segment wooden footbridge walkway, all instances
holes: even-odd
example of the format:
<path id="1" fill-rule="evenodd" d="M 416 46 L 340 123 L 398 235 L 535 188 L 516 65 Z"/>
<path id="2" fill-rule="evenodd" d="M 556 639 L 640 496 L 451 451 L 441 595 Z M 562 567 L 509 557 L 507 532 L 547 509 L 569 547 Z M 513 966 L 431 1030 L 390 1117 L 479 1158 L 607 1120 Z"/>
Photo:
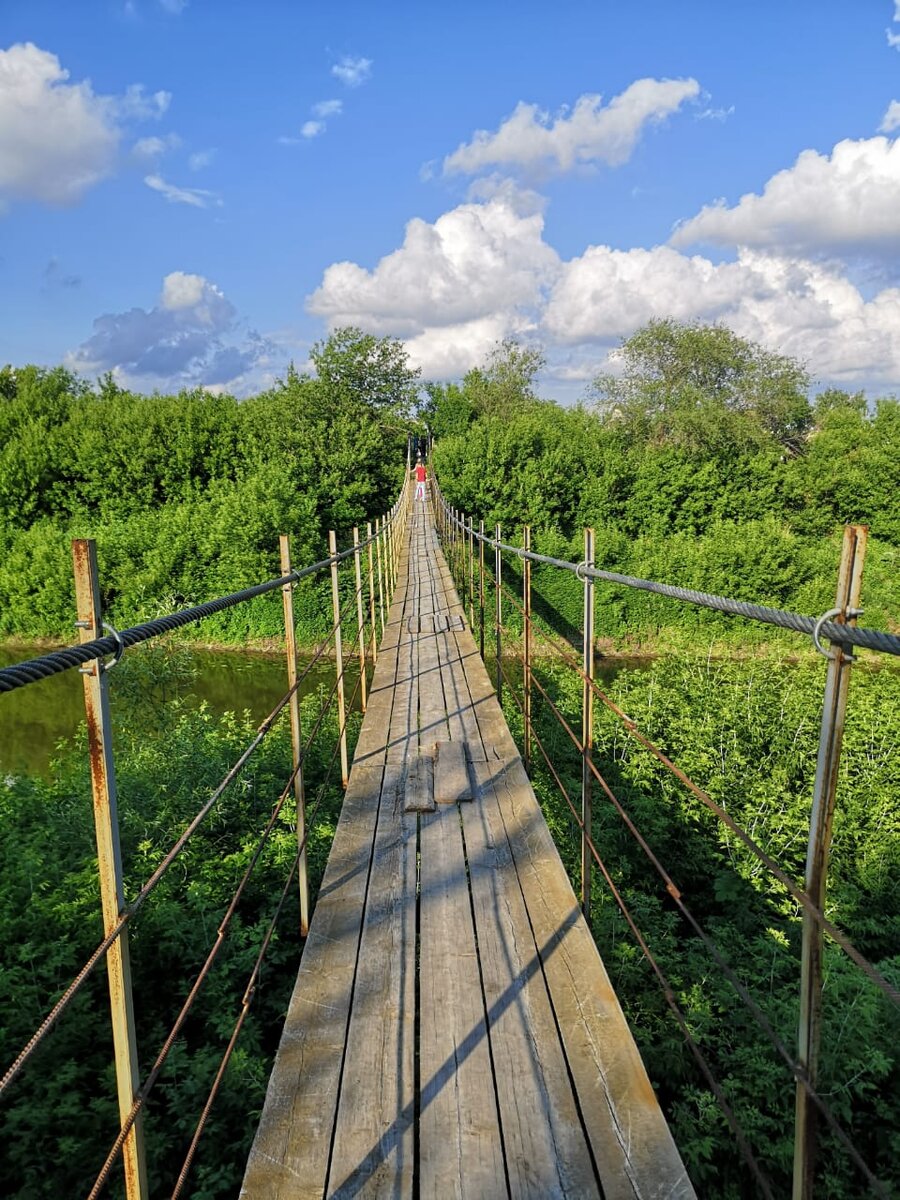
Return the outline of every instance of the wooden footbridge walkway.
<path id="1" fill-rule="evenodd" d="M 338 1197 L 609 1198 L 692 1197 L 691 1187 L 475 646 L 425 504 L 416 504 L 339 824 L 316 906 L 240 1196 L 260 1200 Z"/>

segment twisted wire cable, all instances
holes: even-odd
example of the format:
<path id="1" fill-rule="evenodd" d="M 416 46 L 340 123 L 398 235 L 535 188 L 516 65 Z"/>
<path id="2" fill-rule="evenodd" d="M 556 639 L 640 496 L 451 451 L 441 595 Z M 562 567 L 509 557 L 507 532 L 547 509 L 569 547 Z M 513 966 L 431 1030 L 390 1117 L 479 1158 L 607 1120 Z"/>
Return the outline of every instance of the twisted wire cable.
<path id="1" fill-rule="evenodd" d="M 473 526 L 456 519 L 441 499 L 446 518 L 453 524 L 474 536 L 477 541 L 530 561 L 556 567 L 577 574 L 579 578 L 616 584 L 650 592 L 695 605 L 811 635 L 815 632 L 835 643 L 855 645 L 881 652 L 900 656 L 900 636 L 876 630 L 863 629 L 771 607 L 590 567 L 523 549 L 479 533 Z"/>
<path id="2" fill-rule="evenodd" d="M 0 693 L 8 692 L 112 654 L 121 653 L 122 647 L 128 648 L 196 622 L 250 600 L 306 578 L 334 564 L 339 564 L 378 539 L 396 518 L 397 512 L 393 510 L 378 533 L 335 555 L 289 574 L 138 625 L 120 632 L 50 653 L 40 657 L 0 669 Z"/>

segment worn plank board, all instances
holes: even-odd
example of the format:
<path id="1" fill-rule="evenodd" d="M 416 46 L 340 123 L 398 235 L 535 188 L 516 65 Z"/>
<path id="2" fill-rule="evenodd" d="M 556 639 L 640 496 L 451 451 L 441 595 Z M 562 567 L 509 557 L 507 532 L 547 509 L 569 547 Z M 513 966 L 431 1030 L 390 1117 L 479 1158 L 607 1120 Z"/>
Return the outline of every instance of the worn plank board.
<path id="1" fill-rule="evenodd" d="M 498 1098 L 512 1196 L 539 1200 L 567 1197 L 601 1197 L 594 1163 L 576 1103 L 542 968 L 493 786 L 493 765 L 477 764 L 478 802 L 462 810 L 484 991 L 489 1019 Z"/>
<path id="2" fill-rule="evenodd" d="M 407 764 L 407 771 L 405 787 L 405 812 L 426 812 L 433 811 L 435 807 L 434 788 L 434 760 L 430 754 L 420 752 L 418 756 Z"/>
<path id="3" fill-rule="evenodd" d="M 327 1193 L 328 1198 L 387 1197 L 399 1200 L 412 1196 L 414 1159 L 414 1071 L 416 901 L 416 817 L 402 813 L 402 767 L 388 763 L 385 774 L 361 938 Z"/>
<path id="4" fill-rule="evenodd" d="M 252 1146 L 240 1195 L 248 1200 L 320 1200 L 324 1193 L 332 1128 L 337 1107 L 341 1065 L 355 976 L 362 917 L 383 775 L 381 767 L 356 767 L 353 771 L 307 939 L 274 1066 L 268 1085 L 263 1117 Z"/>
<path id="5" fill-rule="evenodd" d="M 473 794 L 469 776 L 465 745 L 462 741 L 439 741 L 435 743 L 436 754 L 434 764 L 434 799 L 436 803 L 453 803 L 472 800 Z"/>
<path id="6" fill-rule="evenodd" d="M 423 1200 L 507 1196 L 507 1186 L 486 1024 L 458 810 L 455 806 L 444 806 L 420 818 L 420 1064 L 419 1189 Z"/>

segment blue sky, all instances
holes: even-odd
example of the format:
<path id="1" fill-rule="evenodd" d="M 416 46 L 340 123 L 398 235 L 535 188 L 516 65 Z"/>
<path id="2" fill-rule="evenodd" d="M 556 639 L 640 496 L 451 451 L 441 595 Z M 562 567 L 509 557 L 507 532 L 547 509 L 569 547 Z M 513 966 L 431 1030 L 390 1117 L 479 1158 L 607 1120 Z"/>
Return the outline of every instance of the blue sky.
<path id="1" fill-rule="evenodd" d="M 0 41 L 0 361 L 67 364 L 91 379 L 108 370 L 137 391 L 203 386 L 247 395 L 282 375 L 290 359 L 303 368 L 311 344 L 344 323 L 403 338 L 425 378 L 457 378 L 506 336 L 541 345 L 548 359 L 540 391 L 565 402 L 577 398 L 627 334 L 657 315 L 726 323 L 742 335 L 805 361 L 817 384 L 900 392 L 900 0 L 761 0 L 749 7 L 702 0 L 580 3 L 335 3 L 325 7 L 284 0 L 1 0 Z"/>

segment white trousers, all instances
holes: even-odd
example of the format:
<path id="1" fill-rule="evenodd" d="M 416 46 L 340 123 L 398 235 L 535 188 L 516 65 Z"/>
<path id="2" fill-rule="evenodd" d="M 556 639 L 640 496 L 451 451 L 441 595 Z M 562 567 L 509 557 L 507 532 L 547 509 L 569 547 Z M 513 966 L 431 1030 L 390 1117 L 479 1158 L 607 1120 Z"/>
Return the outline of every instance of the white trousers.
<path id="1" fill-rule="evenodd" d="M 425 500 L 425 482 L 416 482 L 415 500 Z"/>

